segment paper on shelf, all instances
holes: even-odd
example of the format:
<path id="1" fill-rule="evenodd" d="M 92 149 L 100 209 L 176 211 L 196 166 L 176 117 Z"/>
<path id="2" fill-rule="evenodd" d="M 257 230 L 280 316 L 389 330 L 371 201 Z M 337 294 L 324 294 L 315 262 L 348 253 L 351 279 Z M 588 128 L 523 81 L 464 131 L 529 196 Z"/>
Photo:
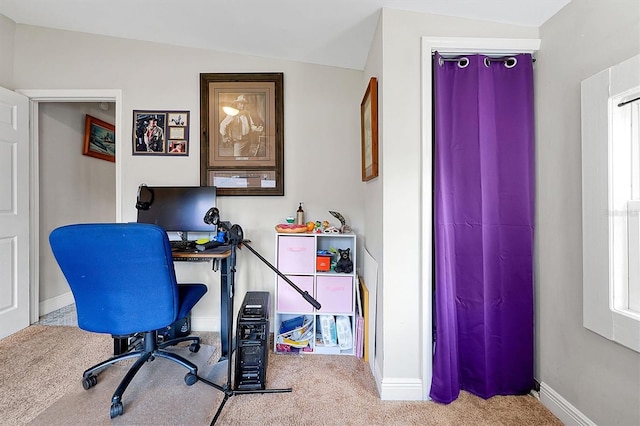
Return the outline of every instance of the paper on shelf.
<path id="1" fill-rule="evenodd" d="M 313 322 L 310 318 L 305 317 L 304 320 L 303 325 L 286 332 L 278 334 L 276 337 L 276 343 L 284 344 L 298 348 L 303 348 L 309 345 L 310 341 L 313 337 L 313 330 L 312 326 Z"/>
<path id="2" fill-rule="evenodd" d="M 333 315 L 320 315 L 320 328 L 323 342 L 324 346 L 334 346 L 338 345 L 335 319 Z"/>
<path id="3" fill-rule="evenodd" d="M 338 344 L 341 350 L 347 350 L 353 348 L 353 337 L 351 329 L 351 325 L 349 317 L 345 315 L 340 315 L 336 317 L 336 321 L 337 337 Z"/>

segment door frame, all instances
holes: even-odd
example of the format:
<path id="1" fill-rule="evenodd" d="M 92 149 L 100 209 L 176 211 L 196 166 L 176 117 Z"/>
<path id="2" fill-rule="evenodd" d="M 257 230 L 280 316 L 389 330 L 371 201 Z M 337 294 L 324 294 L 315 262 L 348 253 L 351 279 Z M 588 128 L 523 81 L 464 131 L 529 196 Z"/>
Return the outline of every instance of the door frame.
<path id="1" fill-rule="evenodd" d="M 421 149 L 421 232 L 420 240 L 422 257 L 421 262 L 421 281 L 424 285 L 422 296 L 422 319 L 423 341 L 427 347 L 423 348 L 422 370 L 423 400 L 430 400 L 429 396 L 432 378 L 433 335 L 433 278 L 434 268 L 432 260 L 433 254 L 433 234 L 432 230 L 433 216 L 433 204 L 432 200 L 433 182 L 432 176 L 433 168 L 433 121 L 432 54 L 437 51 L 442 53 L 463 55 L 468 54 L 506 55 L 518 53 L 533 53 L 539 50 L 541 39 L 466 38 L 454 37 L 421 37 L 421 60 L 422 64 L 421 81 L 422 90 L 421 101 L 422 122 Z"/>
<path id="2" fill-rule="evenodd" d="M 39 267 L 39 249 L 41 241 L 39 233 L 39 143 L 38 123 L 39 103 L 44 102 L 115 102 L 115 132 L 116 146 L 115 165 L 116 221 L 121 223 L 122 217 L 121 210 L 122 154 L 123 139 L 122 122 L 122 91 L 118 89 L 57 89 L 53 90 L 23 89 L 14 90 L 29 98 L 30 146 L 30 193 L 29 197 L 30 209 L 30 223 L 29 260 L 30 277 L 29 282 L 29 299 L 30 323 L 38 322 L 40 312 L 39 289 L 40 284 Z"/>

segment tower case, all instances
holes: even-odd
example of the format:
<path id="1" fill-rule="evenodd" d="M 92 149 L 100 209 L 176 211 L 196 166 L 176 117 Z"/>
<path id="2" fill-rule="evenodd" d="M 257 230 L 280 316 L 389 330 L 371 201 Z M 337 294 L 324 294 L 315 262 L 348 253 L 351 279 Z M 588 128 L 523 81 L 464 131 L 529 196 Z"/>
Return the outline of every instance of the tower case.
<path id="1" fill-rule="evenodd" d="M 269 334 L 270 292 L 263 292 L 251 291 L 246 293 L 245 297 L 238 313 L 236 332 L 236 349 L 234 390 L 264 390 L 269 348 Z"/>

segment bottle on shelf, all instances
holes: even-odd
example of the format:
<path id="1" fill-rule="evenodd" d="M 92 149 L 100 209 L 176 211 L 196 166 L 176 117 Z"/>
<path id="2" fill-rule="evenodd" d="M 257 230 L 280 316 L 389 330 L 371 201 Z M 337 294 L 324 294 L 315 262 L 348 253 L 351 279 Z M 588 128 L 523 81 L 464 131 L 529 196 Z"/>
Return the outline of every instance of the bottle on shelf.
<path id="1" fill-rule="evenodd" d="M 304 225 L 305 223 L 304 211 L 302 208 L 302 203 L 300 202 L 296 215 L 296 224 L 300 225 Z"/>

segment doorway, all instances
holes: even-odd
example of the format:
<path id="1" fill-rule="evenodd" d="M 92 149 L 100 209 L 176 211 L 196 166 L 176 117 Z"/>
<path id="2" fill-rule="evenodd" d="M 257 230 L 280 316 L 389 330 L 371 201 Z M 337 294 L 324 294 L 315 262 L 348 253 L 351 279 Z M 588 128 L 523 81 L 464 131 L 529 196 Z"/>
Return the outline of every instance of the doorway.
<path id="1" fill-rule="evenodd" d="M 423 248 L 421 266 L 422 275 L 421 280 L 424 285 L 424 290 L 422 294 L 422 326 L 423 334 L 422 339 L 424 343 L 422 365 L 423 400 L 429 400 L 432 377 L 433 337 L 433 287 L 433 234 L 432 230 L 433 216 L 433 201 L 432 197 L 433 185 L 433 123 L 432 54 L 437 51 L 444 53 L 469 54 L 478 53 L 504 55 L 516 52 L 533 53 L 539 50 L 540 44 L 540 39 L 501 39 L 479 38 L 439 38 L 423 37 L 421 45 L 422 75 L 422 123 L 421 160 L 422 166 L 421 185 L 422 189 L 421 200 L 421 244 Z"/>
<path id="2" fill-rule="evenodd" d="M 51 176 L 41 176 L 48 173 L 51 165 L 42 166 L 51 159 L 47 150 L 60 141 L 51 140 L 42 130 L 52 126 L 78 111 L 81 104 L 86 106 L 93 105 L 98 108 L 100 104 L 106 103 L 112 110 L 115 121 L 116 147 L 116 161 L 110 165 L 115 168 L 111 175 L 114 201 L 108 203 L 114 209 L 104 217 L 117 222 L 121 221 L 120 196 L 121 168 L 120 161 L 122 146 L 121 90 L 18 90 L 18 92 L 28 97 L 30 101 L 30 196 L 31 213 L 30 224 L 31 231 L 29 252 L 30 256 L 30 323 L 38 322 L 42 310 L 50 311 L 72 303 L 73 299 L 69 292 L 50 297 L 44 292 L 43 296 L 47 297 L 46 301 L 41 302 L 41 285 L 47 280 L 59 280 L 63 278 L 47 248 L 47 240 L 48 236 L 41 225 L 51 220 L 41 204 L 51 203 L 49 196 L 52 189 L 46 189 L 48 185 L 63 194 L 57 201 L 61 204 L 66 204 L 79 213 L 69 216 L 69 222 L 82 220 L 83 214 L 90 216 L 93 202 L 86 198 L 86 192 L 92 185 L 85 185 L 82 191 L 73 185 L 74 180 L 83 179 L 93 179 L 91 174 L 70 174 L 66 176 L 67 170 L 60 177 L 61 183 L 51 182 Z M 77 144 L 72 144 L 71 148 L 62 145 L 59 160 L 65 158 L 65 149 L 76 150 L 76 154 L 69 150 L 69 155 L 77 155 Z M 104 168 L 103 160 L 88 157 L 84 160 L 99 162 L 88 167 Z M 58 124 L 64 127 L 64 122 Z M 45 184 L 42 179 L 48 179 Z"/>

